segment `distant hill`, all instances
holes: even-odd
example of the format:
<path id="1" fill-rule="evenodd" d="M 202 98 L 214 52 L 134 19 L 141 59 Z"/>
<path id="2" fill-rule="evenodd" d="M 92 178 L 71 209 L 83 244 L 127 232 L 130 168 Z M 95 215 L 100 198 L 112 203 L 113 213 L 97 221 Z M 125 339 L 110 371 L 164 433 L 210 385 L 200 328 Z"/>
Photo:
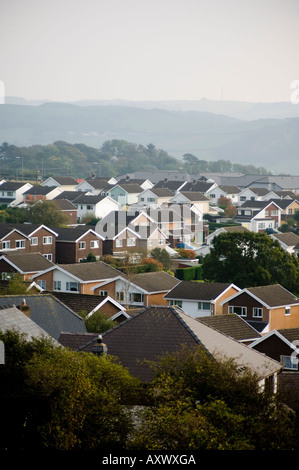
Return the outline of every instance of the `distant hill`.
<path id="1" fill-rule="evenodd" d="M 260 104 L 251 105 L 247 103 L 213 102 L 202 100 L 198 102 L 141 102 L 135 103 L 121 102 L 98 102 L 62 103 L 8 104 L 6 99 L 6 104 L 0 105 L 0 142 L 7 142 L 16 146 L 45 145 L 59 140 L 73 144 L 78 142 L 98 149 L 106 140 L 121 139 L 143 145 L 154 144 L 156 148 L 164 149 L 169 155 L 179 159 L 186 153 L 191 153 L 200 159 L 209 161 L 222 159 L 236 163 L 262 166 L 273 172 L 279 172 L 291 174 L 299 174 L 299 107 L 290 103 Z M 252 119 L 248 117 L 258 115 L 267 117 Z"/>

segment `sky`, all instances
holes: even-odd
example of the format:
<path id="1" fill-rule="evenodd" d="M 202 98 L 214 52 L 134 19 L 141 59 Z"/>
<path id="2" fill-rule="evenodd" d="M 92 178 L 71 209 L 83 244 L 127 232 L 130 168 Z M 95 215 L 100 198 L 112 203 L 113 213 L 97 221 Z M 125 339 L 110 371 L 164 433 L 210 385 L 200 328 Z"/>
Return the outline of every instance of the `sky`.
<path id="1" fill-rule="evenodd" d="M 299 0 L 294 0 L 0 0 L 0 94 L 2 89 L 5 96 L 16 96 L 31 99 L 69 102 L 80 100 L 197 100 L 201 99 L 258 102 L 271 102 L 290 101 L 292 84 L 299 79 Z"/>

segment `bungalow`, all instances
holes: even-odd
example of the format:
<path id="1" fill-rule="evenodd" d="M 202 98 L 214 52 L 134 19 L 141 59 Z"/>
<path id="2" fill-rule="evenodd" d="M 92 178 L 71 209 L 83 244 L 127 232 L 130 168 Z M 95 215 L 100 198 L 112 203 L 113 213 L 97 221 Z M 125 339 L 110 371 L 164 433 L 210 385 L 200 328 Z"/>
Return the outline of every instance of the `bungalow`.
<path id="1" fill-rule="evenodd" d="M 149 383 L 153 378 L 154 372 L 146 363 L 156 361 L 167 353 L 172 354 L 180 351 L 184 345 L 190 351 L 203 347 L 216 361 L 225 358 L 233 360 L 241 374 L 245 367 L 257 375 L 261 390 L 271 385 L 274 393 L 277 389 L 277 378 L 282 368 L 281 364 L 247 346 L 191 317 L 177 307 L 153 306 L 146 308 L 126 321 L 103 334 L 103 341 L 107 347 L 108 354 L 117 357 L 122 365 L 128 369 L 131 374 L 145 383 Z M 97 340 L 95 336 L 92 342 L 89 338 L 81 338 L 81 343 L 76 345 L 76 351 L 92 352 Z"/>
<path id="2" fill-rule="evenodd" d="M 189 315 L 195 318 L 212 315 L 222 315 L 222 309 L 221 302 L 240 291 L 240 288 L 231 283 L 214 283 L 185 281 L 180 281 L 176 286 L 165 295 L 164 298 L 170 306 L 175 305 L 180 307 Z"/>
<path id="3" fill-rule="evenodd" d="M 273 285 L 261 286 L 243 289 L 220 303 L 224 314 L 231 313 L 236 313 L 246 320 L 249 324 L 253 326 L 256 330 L 264 333 L 276 329 L 293 328 L 299 326 L 299 299 L 285 288 L 278 284 Z"/>
<path id="4" fill-rule="evenodd" d="M 170 274 L 164 271 L 158 271 L 156 272 L 151 272 L 134 274 L 120 277 L 115 280 L 116 284 L 116 300 L 121 304 L 130 307 L 135 307 L 155 305 L 165 305 L 168 303 L 164 299 L 165 294 L 180 282 L 180 281 Z"/>
<path id="5" fill-rule="evenodd" d="M 29 280 L 32 276 L 37 274 L 53 266 L 53 263 L 47 259 L 39 253 L 24 253 L 12 252 L 10 253 L 2 254 L 0 257 L 0 275 L 2 280 L 13 278 L 16 274 L 20 274 L 24 280 Z"/>
<path id="6" fill-rule="evenodd" d="M 282 248 L 288 252 L 289 253 L 297 255 L 298 254 L 299 242 L 299 236 L 296 234 L 292 232 L 286 232 L 284 233 L 278 233 L 270 234 L 270 237 L 274 240 L 278 241 Z"/>

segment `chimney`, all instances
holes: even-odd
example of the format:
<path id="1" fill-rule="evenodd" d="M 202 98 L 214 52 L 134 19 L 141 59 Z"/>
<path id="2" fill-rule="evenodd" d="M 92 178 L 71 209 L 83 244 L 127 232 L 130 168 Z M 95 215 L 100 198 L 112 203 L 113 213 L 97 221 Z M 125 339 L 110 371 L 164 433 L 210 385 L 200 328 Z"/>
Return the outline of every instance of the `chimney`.
<path id="1" fill-rule="evenodd" d="M 26 303 L 26 301 L 27 300 L 23 299 L 22 304 L 18 307 L 20 311 L 22 311 L 26 316 L 30 318 L 30 305 L 29 307 Z"/>
<path id="2" fill-rule="evenodd" d="M 93 353 L 98 356 L 105 355 L 107 354 L 107 348 L 106 344 L 103 343 L 102 335 L 99 335 L 96 344 L 93 346 L 92 351 Z"/>

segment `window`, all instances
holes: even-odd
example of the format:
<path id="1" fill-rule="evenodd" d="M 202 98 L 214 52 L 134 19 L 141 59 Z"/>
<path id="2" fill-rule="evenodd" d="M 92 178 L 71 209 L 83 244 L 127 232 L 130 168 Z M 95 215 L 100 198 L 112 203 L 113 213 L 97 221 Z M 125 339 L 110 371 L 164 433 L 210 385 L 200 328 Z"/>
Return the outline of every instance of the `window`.
<path id="1" fill-rule="evenodd" d="M 93 210 L 93 205 L 88 205 L 86 206 L 87 210 Z"/>
<path id="2" fill-rule="evenodd" d="M 211 311 L 211 303 L 209 302 L 198 302 L 198 310 L 204 310 Z"/>
<path id="3" fill-rule="evenodd" d="M 54 290 L 57 291 L 61 291 L 61 281 L 54 281 Z"/>
<path id="4" fill-rule="evenodd" d="M 172 306 L 174 305 L 182 308 L 182 301 L 176 300 L 171 300 L 170 303 L 171 307 Z"/>
<path id="5" fill-rule="evenodd" d="M 38 245 L 38 237 L 34 237 L 30 239 L 30 244 L 31 246 L 36 245 Z"/>
<path id="6" fill-rule="evenodd" d="M 253 310 L 253 317 L 258 318 L 262 318 L 263 314 L 263 310 L 262 308 L 254 307 Z"/>
<path id="7" fill-rule="evenodd" d="M 2 243 L 2 247 L 3 251 L 5 249 L 10 249 L 10 241 L 5 241 L 3 242 Z"/>
<path id="8" fill-rule="evenodd" d="M 101 290 L 100 292 L 99 290 L 99 295 L 105 297 L 109 296 L 108 295 L 108 291 Z"/>
<path id="9" fill-rule="evenodd" d="M 285 308 L 285 315 L 290 315 L 291 311 L 290 313 L 290 308 L 291 307 L 287 306 Z"/>
<path id="10" fill-rule="evenodd" d="M 44 291 L 46 288 L 46 281 L 44 280 L 38 280 L 38 284 Z"/>
<path id="11" fill-rule="evenodd" d="M 129 296 L 130 302 L 139 303 L 143 302 L 143 294 L 139 293 L 130 293 Z"/>
<path id="12" fill-rule="evenodd" d="M 158 245 L 164 245 L 164 239 L 159 239 L 158 241 Z"/>
<path id="13" fill-rule="evenodd" d="M 116 294 L 116 299 L 119 301 L 124 301 L 124 292 L 122 291 L 117 291 Z"/>
<path id="14" fill-rule="evenodd" d="M 90 243 L 90 247 L 93 248 L 99 248 L 99 241 L 97 240 L 92 241 Z"/>
<path id="15" fill-rule="evenodd" d="M 293 356 L 289 356 L 281 355 L 280 357 L 280 361 L 284 366 L 285 369 L 289 369 L 298 370 L 298 357 Z"/>
<path id="16" fill-rule="evenodd" d="M 241 196 L 240 199 L 240 201 L 246 201 L 246 196 Z"/>
<path id="17" fill-rule="evenodd" d="M 235 313 L 241 316 L 247 316 L 247 307 L 231 306 L 229 306 L 229 313 Z"/>
<path id="18" fill-rule="evenodd" d="M 127 241 L 127 246 L 136 246 L 136 239 L 134 238 L 128 238 Z"/>
<path id="19" fill-rule="evenodd" d="M 52 254 L 43 254 L 44 257 L 50 261 L 52 261 Z"/>
<path id="20" fill-rule="evenodd" d="M 79 242 L 79 249 L 85 249 L 86 247 L 86 243 L 84 240 L 83 242 Z"/>
<path id="21" fill-rule="evenodd" d="M 43 244 L 52 244 L 52 236 L 44 236 L 43 239 Z"/>
<path id="22" fill-rule="evenodd" d="M 79 287 L 78 282 L 66 282 L 66 290 L 69 291 L 75 292 L 79 292 Z"/>
<path id="23" fill-rule="evenodd" d="M 118 247 L 122 247 L 123 245 L 123 240 L 121 239 L 116 239 L 116 243 L 115 246 Z"/>
<path id="24" fill-rule="evenodd" d="M 25 248 L 25 240 L 16 240 L 16 248 Z"/>

